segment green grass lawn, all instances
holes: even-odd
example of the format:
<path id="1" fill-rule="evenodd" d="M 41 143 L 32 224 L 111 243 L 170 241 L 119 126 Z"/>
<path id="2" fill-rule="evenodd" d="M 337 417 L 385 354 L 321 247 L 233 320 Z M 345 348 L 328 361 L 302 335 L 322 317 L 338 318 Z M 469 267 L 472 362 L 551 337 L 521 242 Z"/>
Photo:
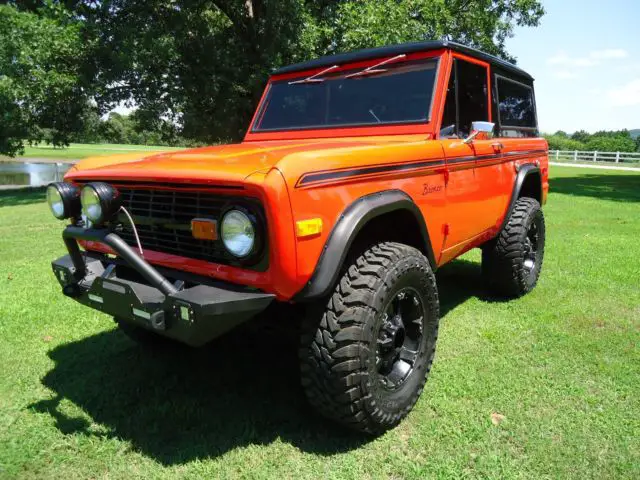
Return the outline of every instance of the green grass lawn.
<path id="1" fill-rule="evenodd" d="M 71 160 L 84 158 L 92 156 L 99 156 L 112 155 L 120 153 L 148 152 L 177 150 L 184 149 L 184 147 L 150 146 L 138 145 L 114 144 L 72 144 L 66 148 L 55 148 L 52 146 L 44 144 L 36 146 L 25 146 L 25 153 L 20 157 L 29 158 L 38 158 L 65 159 Z"/>
<path id="2" fill-rule="evenodd" d="M 372 478 L 640 478 L 640 174 L 553 167 L 552 191 L 546 209 L 548 243 L 541 280 L 535 291 L 520 300 L 505 302 L 490 298 L 480 281 L 479 252 L 472 252 L 438 271 L 443 317 L 433 373 L 414 411 L 399 427 L 376 439 L 349 434 L 316 417 L 305 405 L 298 385 L 295 350 L 272 335 L 232 334 L 201 350 L 181 349 L 160 353 L 143 352 L 116 330 L 108 317 L 63 298 L 50 270 L 50 261 L 65 252 L 60 236 L 63 224 L 51 218 L 41 192 L 3 193 L 0 203 L 0 477 L 45 478 L 341 478 L 353 479 Z M 498 425 L 492 423 L 493 412 L 505 416 Z"/>

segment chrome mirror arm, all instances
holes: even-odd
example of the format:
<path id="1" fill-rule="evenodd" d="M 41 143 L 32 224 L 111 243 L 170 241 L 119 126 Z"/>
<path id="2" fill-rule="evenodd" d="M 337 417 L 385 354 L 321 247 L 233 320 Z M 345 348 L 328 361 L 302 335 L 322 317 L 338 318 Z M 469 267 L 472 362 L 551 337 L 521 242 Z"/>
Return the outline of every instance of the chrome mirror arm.
<path id="1" fill-rule="evenodd" d="M 476 121 L 472 123 L 472 130 L 468 137 L 466 137 L 463 141 L 464 144 L 468 144 L 472 143 L 475 138 L 481 133 L 486 133 L 488 138 L 492 138 L 494 131 L 495 123 L 484 121 Z"/>

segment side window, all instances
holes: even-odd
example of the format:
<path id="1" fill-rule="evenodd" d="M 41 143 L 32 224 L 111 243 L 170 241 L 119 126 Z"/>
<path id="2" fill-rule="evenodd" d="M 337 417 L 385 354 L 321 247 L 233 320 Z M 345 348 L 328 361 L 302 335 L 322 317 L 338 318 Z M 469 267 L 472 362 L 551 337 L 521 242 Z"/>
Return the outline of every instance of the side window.
<path id="1" fill-rule="evenodd" d="M 456 85 L 456 64 L 457 60 L 454 59 L 447 89 L 445 104 L 441 125 L 440 136 L 442 138 L 456 138 L 458 130 L 457 123 Z"/>
<path id="2" fill-rule="evenodd" d="M 472 121 L 488 121 L 488 102 L 487 71 L 486 67 L 463 61 L 458 60 L 457 64 L 458 94 L 458 109 L 459 113 L 458 124 L 459 131 L 462 137 L 466 137 L 470 133 Z"/>
<path id="3" fill-rule="evenodd" d="M 482 66 L 455 58 L 450 78 L 441 127 L 441 137 L 457 136 L 461 138 L 465 137 L 470 133 L 472 121 L 488 121 L 488 99 L 487 68 Z M 455 124 L 453 132 L 445 131 L 449 126 Z"/>
<path id="4" fill-rule="evenodd" d="M 533 90 L 530 86 L 501 77 L 496 77 L 498 97 L 498 111 L 501 136 L 526 136 L 527 132 L 535 131 L 537 127 L 536 123 L 535 106 L 533 94 Z"/>

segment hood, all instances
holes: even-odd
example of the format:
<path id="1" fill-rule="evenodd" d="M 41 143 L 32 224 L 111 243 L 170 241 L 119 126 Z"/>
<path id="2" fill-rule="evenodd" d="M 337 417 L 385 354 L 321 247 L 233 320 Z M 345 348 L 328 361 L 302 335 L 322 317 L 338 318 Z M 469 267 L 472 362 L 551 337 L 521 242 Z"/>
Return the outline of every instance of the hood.
<path id="1" fill-rule="evenodd" d="M 205 182 L 212 180 L 233 183 L 240 183 L 248 176 L 257 171 L 271 168 L 277 159 L 270 153 L 272 149 L 236 144 L 171 152 L 143 153 L 87 158 L 76 164 L 65 177 L 70 180 L 79 179 L 102 180 L 166 181 L 168 179 L 179 182 L 187 182 L 194 181 Z"/>
<path id="2" fill-rule="evenodd" d="M 241 184 L 247 177 L 256 172 L 266 172 L 276 165 L 284 156 L 304 152 L 308 153 L 350 147 L 368 147 L 382 143 L 397 142 L 399 138 L 380 137 L 375 139 L 368 138 L 355 138 L 248 142 L 169 152 L 152 153 L 146 152 L 141 153 L 87 158 L 76 164 L 64 178 L 68 180 L 103 180 L 157 181 L 212 183 Z"/>

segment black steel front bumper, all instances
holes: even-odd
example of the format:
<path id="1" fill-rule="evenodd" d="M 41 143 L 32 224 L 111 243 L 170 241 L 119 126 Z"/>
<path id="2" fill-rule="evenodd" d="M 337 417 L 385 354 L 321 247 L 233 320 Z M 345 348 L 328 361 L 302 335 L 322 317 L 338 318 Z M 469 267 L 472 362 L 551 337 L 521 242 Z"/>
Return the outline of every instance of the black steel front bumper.
<path id="1" fill-rule="evenodd" d="M 63 289 L 63 293 L 83 304 L 124 320 L 193 346 L 202 345 L 261 312 L 274 300 L 275 296 L 226 283 L 204 284 L 190 282 L 191 288 L 184 288 L 184 281 L 172 281 L 147 262 L 116 234 L 106 229 L 87 229 L 69 225 L 63 232 L 63 238 L 69 254 L 52 262 L 53 271 Z M 79 239 L 97 241 L 109 246 L 118 255 L 119 260 L 137 272 L 142 281 L 136 281 L 117 277 L 117 262 L 109 261 L 106 257 L 81 251 L 78 244 Z"/>

